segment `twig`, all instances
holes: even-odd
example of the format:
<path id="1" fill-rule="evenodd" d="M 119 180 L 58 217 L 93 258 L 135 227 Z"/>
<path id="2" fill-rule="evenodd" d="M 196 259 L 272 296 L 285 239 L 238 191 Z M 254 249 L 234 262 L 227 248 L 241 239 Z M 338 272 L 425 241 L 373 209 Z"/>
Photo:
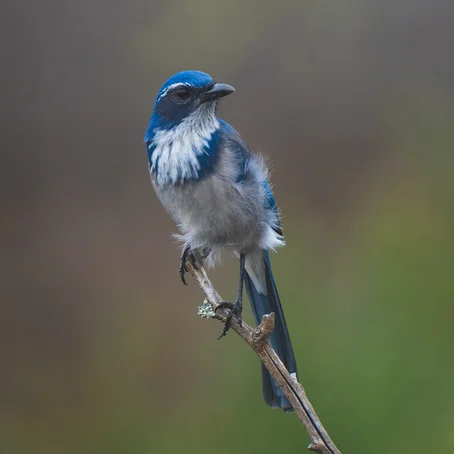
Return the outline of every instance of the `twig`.
<path id="1" fill-rule="evenodd" d="M 319 454 L 341 454 L 327 433 L 306 395 L 304 388 L 297 380 L 295 376 L 289 373 L 272 347 L 269 341 L 269 337 L 274 327 L 275 315 L 271 313 L 263 316 L 262 320 L 258 327 L 254 329 L 243 322 L 241 326 L 233 317 L 231 329 L 247 342 L 258 355 L 263 364 L 277 383 L 295 410 L 296 414 L 303 423 L 308 433 L 311 442 L 308 449 Z M 211 307 L 207 310 L 205 306 L 198 311 L 202 317 L 211 317 L 220 320 L 224 320 L 228 310 L 222 309 L 216 310 L 217 306 L 223 301 L 208 278 L 203 267 L 196 269 L 189 261 L 186 266 L 205 294 L 206 298 Z"/>

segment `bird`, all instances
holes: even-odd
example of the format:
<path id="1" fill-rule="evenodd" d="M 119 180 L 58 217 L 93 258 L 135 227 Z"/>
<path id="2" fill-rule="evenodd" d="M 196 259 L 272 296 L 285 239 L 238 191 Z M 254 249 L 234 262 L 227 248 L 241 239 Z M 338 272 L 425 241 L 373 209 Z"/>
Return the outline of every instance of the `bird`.
<path id="1" fill-rule="evenodd" d="M 214 81 L 210 75 L 201 71 L 185 70 L 170 77 L 159 90 L 145 136 L 151 182 L 160 201 L 177 225 L 179 232 L 176 237 L 183 244 L 179 273 L 184 284 L 187 260 L 210 267 L 219 261 L 221 250 L 230 250 L 240 261 L 238 290 L 235 302 L 220 303 L 228 312 L 221 337 L 227 334 L 234 317 L 242 324 L 243 286 L 247 293 L 255 321 L 258 325 L 265 314 L 275 312 L 275 327 L 269 338 L 272 346 L 290 373 L 296 377 L 297 366 L 289 333 L 271 267 L 270 252 L 285 244 L 278 210 L 269 181 L 269 173 L 264 159 L 260 154 L 252 152 L 236 130 L 217 116 L 218 101 L 236 91 L 232 86 Z M 268 371 L 262 366 L 262 386 L 265 403 L 274 408 L 280 408 L 287 412 L 294 409 Z"/>

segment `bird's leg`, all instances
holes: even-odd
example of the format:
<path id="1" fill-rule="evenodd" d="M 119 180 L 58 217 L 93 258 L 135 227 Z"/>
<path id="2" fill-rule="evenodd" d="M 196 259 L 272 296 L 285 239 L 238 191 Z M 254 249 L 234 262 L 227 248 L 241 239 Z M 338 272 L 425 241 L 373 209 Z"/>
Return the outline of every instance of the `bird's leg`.
<path id="1" fill-rule="evenodd" d="M 220 339 L 225 336 L 231 327 L 232 319 L 235 315 L 241 327 L 242 321 L 242 305 L 243 287 L 245 267 L 245 254 L 241 252 L 240 257 L 240 267 L 239 280 L 238 293 L 237 298 L 235 303 L 233 304 L 229 302 L 222 302 L 217 306 L 216 311 L 222 308 L 226 308 L 230 310 L 224 321 L 224 328 L 219 338 Z"/>
<path id="2" fill-rule="evenodd" d="M 180 277 L 183 283 L 187 285 L 185 278 L 185 274 L 188 270 L 186 264 L 189 259 L 192 266 L 197 269 L 201 267 L 205 258 L 209 255 L 211 249 L 207 248 L 197 250 L 191 250 L 190 246 L 186 246 L 181 256 L 180 263 L 179 271 Z"/>

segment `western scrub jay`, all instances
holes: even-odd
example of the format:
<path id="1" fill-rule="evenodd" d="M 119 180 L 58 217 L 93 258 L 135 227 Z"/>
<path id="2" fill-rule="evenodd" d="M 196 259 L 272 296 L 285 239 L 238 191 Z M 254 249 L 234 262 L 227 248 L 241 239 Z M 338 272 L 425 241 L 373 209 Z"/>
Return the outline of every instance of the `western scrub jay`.
<path id="1" fill-rule="evenodd" d="M 178 237 L 184 246 L 180 268 L 181 278 L 185 284 L 185 264 L 187 259 L 197 257 L 209 266 L 215 263 L 223 248 L 233 251 L 240 261 L 239 286 L 235 303 L 223 303 L 229 310 L 221 337 L 227 333 L 234 315 L 241 324 L 243 283 L 246 288 L 256 323 L 260 323 L 263 315 L 271 312 L 275 313 L 275 326 L 269 341 L 291 374 L 297 372 L 296 363 L 285 319 L 271 269 L 269 250 L 285 245 L 280 223 L 280 217 L 268 180 L 268 171 L 262 157 L 252 153 L 235 129 L 216 116 L 217 101 L 235 91 L 231 86 L 215 82 L 208 74 L 197 71 L 183 71 L 169 78 L 159 91 L 149 125 L 145 134 L 151 179 L 158 198 L 177 224 L 180 231 Z M 262 365 L 263 391 L 267 405 L 290 411 L 292 407 L 266 369 Z"/>

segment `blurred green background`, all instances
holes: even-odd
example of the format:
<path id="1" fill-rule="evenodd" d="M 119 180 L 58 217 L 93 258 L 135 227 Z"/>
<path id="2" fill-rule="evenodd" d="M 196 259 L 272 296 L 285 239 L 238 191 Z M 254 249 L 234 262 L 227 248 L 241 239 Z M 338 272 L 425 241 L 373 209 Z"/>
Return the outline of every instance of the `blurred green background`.
<path id="1" fill-rule="evenodd" d="M 203 296 L 192 280 L 184 288 L 177 274 L 179 251 L 170 234 L 176 230 L 150 187 L 143 137 L 158 89 L 167 77 L 182 69 L 200 69 L 238 90 L 221 104 L 220 115 L 237 128 L 252 148 L 270 155 L 274 171 L 272 177 L 288 245 L 272 258 L 303 382 L 312 402 L 337 445 L 345 453 L 401 453 L 454 452 L 454 206 L 454 3 L 450 1 L 414 2 L 409 0 L 293 1 L 90 1 L 27 0 L 2 3 L 0 16 L 2 71 L 0 196 L 1 200 L 0 454 L 89 454 L 303 452 L 309 441 L 296 416 L 268 409 L 262 401 L 258 358 L 234 334 L 219 342 L 220 323 L 198 319 L 195 311 Z M 210 275 L 227 300 L 235 294 L 237 263 L 226 254 L 222 266 Z"/>

